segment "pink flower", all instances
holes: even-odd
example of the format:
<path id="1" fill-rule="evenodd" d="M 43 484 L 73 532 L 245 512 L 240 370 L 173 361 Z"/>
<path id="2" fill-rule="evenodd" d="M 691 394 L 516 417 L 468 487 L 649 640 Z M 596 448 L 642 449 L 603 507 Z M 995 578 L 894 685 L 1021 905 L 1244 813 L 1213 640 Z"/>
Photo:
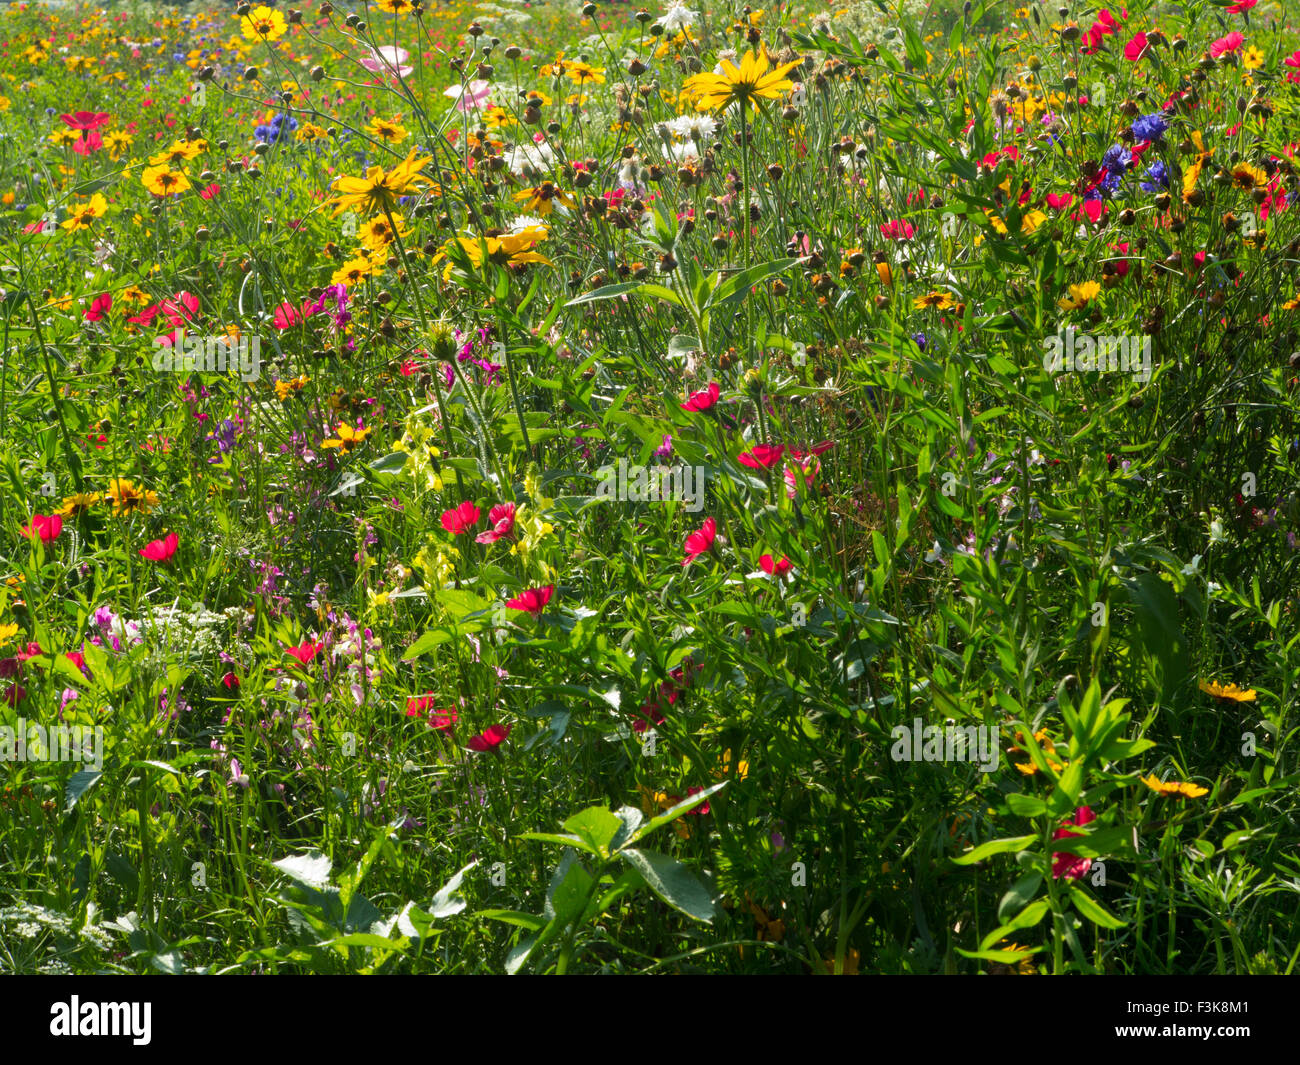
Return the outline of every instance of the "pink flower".
<path id="1" fill-rule="evenodd" d="M 740 454 L 737 458 L 741 464 L 754 469 L 770 469 L 780 461 L 785 449 L 783 445 L 772 445 L 758 444 L 751 451 Z"/>
<path id="2" fill-rule="evenodd" d="M 72 144 L 72 149 L 75 153 L 87 156 L 104 148 L 104 144 L 101 135 L 96 131 L 83 133 L 82 137 Z"/>
<path id="3" fill-rule="evenodd" d="M 1244 42 L 1244 37 L 1240 32 L 1234 31 L 1213 42 L 1209 50 L 1211 57 L 1217 58 L 1226 53 L 1235 52 Z"/>
<path id="4" fill-rule="evenodd" d="M 106 112 L 97 112 L 79 111 L 72 114 L 65 114 L 60 116 L 61 120 L 72 129 L 83 131 L 94 131 L 111 122 L 111 115 Z"/>
<path id="5" fill-rule="evenodd" d="M 480 753 L 489 752 L 497 752 L 500 746 L 508 736 L 513 726 L 499 724 L 495 724 L 469 740 L 468 745 L 469 749 Z"/>
<path id="6" fill-rule="evenodd" d="M 167 562 L 172 558 L 178 547 L 178 534 L 173 532 L 164 539 L 153 541 L 138 552 L 145 560 Z"/>
<path id="7" fill-rule="evenodd" d="M 1124 52 L 1125 59 L 1131 62 L 1137 62 L 1145 53 L 1148 47 L 1148 38 L 1144 32 L 1137 32 L 1125 47 Z"/>
<path id="8" fill-rule="evenodd" d="M 482 533 L 476 538 L 476 542 L 486 544 L 494 543 L 503 538 L 509 538 L 513 536 L 516 513 L 516 507 L 514 503 L 504 503 L 492 508 L 489 512 L 489 520 L 492 524 L 492 528 Z"/>
<path id="9" fill-rule="evenodd" d="M 684 566 L 689 564 L 699 556 L 709 551 L 712 547 L 716 537 L 716 520 L 708 517 L 704 522 L 701 528 L 687 536 L 683 545 L 687 556 L 683 563 Z"/>
<path id="10" fill-rule="evenodd" d="M 312 300 L 304 300 L 300 308 L 296 307 L 290 302 L 284 302 L 277 308 L 273 323 L 274 328 L 281 331 L 293 327 L 303 321 L 311 314 Z"/>
<path id="11" fill-rule="evenodd" d="M 1063 877 L 1076 880 L 1084 876 L 1091 868 L 1092 858 L 1081 858 L 1066 851 L 1053 853 L 1053 877 L 1059 879 Z M 1080 826 L 1088 824 L 1095 820 L 1095 815 L 1088 806 L 1078 807 L 1074 817 L 1063 822 L 1067 826 Z M 1070 832 L 1063 826 L 1054 833 L 1053 840 L 1080 836 L 1082 834 Z"/>
<path id="12" fill-rule="evenodd" d="M 535 616 L 541 613 L 552 597 L 554 590 L 553 584 L 542 587 L 525 590 L 521 595 L 507 601 L 506 606 L 511 609 L 523 611 Z"/>
<path id="13" fill-rule="evenodd" d="M 489 99 L 491 92 L 491 82 L 481 79 L 470 80 L 463 88 L 458 84 L 450 86 L 444 91 L 443 95 L 452 99 L 456 100 L 455 108 L 462 113 L 466 113 L 477 110 Z"/>
<path id="14" fill-rule="evenodd" d="M 1062 209 L 1068 207 L 1073 201 L 1073 196 L 1069 193 L 1061 194 L 1049 193 L 1046 198 L 1048 205 L 1054 209 Z"/>
<path id="15" fill-rule="evenodd" d="M 60 535 L 63 525 L 63 518 L 58 515 L 47 516 L 34 513 L 30 525 L 23 525 L 20 530 L 21 535 L 30 538 L 39 537 L 43 542 L 48 543 L 56 539 Z"/>
<path id="16" fill-rule="evenodd" d="M 763 554 L 760 558 L 760 566 L 765 573 L 775 576 L 783 576 L 792 569 L 792 564 L 786 555 L 777 560 L 770 554 Z"/>
<path id="17" fill-rule="evenodd" d="M 385 45 L 371 51 L 371 55 L 360 60 L 361 65 L 373 73 L 379 73 L 388 76 L 405 77 L 414 71 L 414 67 L 406 64 L 409 54 L 406 50 L 399 47 Z"/>
<path id="18" fill-rule="evenodd" d="M 915 231 L 913 226 L 905 220 L 893 220 L 880 225 L 880 230 L 883 237 L 893 240 L 904 240 L 912 238 Z"/>
<path id="19" fill-rule="evenodd" d="M 1225 9 L 1231 13 L 1243 13 L 1252 8 L 1258 3 L 1258 0 L 1239 0 L 1239 2 L 1229 6 Z"/>
<path id="20" fill-rule="evenodd" d="M 796 498 L 799 488 L 810 486 L 820 469 L 820 463 L 814 454 L 797 460 L 797 465 L 786 467 L 783 474 L 783 479 L 786 485 L 787 497 L 791 499 Z"/>
<path id="21" fill-rule="evenodd" d="M 680 404 L 681 409 L 694 412 L 702 412 L 712 409 L 717 403 L 720 393 L 720 388 L 717 382 L 710 382 L 707 389 L 691 393 L 688 397 L 686 403 Z"/>
<path id="22" fill-rule="evenodd" d="M 105 318 L 112 305 L 112 294 L 107 292 L 95 297 L 90 307 L 83 316 L 86 321 L 96 322 Z"/>
<path id="23" fill-rule="evenodd" d="M 442 514 L 441 521 L 443 528 L 453 535 L 458 535 L 470 531 L 471 527 L 478 521 L 481 515 L 480 509 L 475 506 L 472 501 L 466 500 L 456 508 L 447 510 Z"/>

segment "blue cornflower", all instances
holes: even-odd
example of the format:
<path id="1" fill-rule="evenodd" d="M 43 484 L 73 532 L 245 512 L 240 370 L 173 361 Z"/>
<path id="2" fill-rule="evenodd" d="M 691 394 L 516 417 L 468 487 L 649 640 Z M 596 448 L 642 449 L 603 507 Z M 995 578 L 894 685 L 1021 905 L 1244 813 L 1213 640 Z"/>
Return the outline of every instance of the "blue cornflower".
<path id="1" fill-rule="evenodd" d="M 927 343 L 927 339 L 925 333 L 918 333 L 912 335 L 911 339 L 915 342 L 921 351 L 925 351 Z"/>
<path id="2" fill-rule="evenodd" d="M 1156 160 L 1148 167 L 1145 176 L 1147 180 L 1141 182 L 1140 187 L 1144 192 L 1155 192 L 1168 189 L 1169 185 L 1169 174 L 1166 166 L 1161 160 Z"/>
<path id="3" fill-rule="evenodd" d="M 1110 174 L 1116 176 L 1122 176 L 1127 170 L 1131 164 L 1131 154 L 1128 148 L 1122 145 L 1116 144 L 1107 149 L 1102 162 L 1103 168 Z"/>
<path id="4" fill-rule="evenodd" d="M 1163 115 L 1157 112 L 1149 115 L 1141 116 L 1133 121 L 1131 129 L 1136 141 L 1156 141 L 1161 139 L 1168 128 L 1168 124 Z"/>

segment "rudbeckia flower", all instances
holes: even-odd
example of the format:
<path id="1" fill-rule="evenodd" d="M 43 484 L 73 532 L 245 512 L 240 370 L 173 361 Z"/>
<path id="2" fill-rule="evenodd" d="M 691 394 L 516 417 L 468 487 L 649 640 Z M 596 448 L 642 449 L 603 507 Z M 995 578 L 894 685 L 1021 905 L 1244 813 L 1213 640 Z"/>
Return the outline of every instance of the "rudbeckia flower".
<path id="1" fill-rule="evenodd" d="M 1215 681 L 1208 682 L 1200 681 L 1197 686 L 1203 691 L 1220 700 L 1240 703 L 1255 702 L 1257 693 L 1254 689 L 1245 690 L 1232 683 L 1222 685 Z"/>
<path id="2" fill-rule="evenodd" d="M 722 61 L 720 73 L 708 72 L 694 75 L 685 82 L 684 89 L 696 102 L 697 110 L 718 110 L 738 102 L 744 105 L 760 99 L 779 99 L 793 84 L 785 75 L 799 65 L 803 60 L 797 59 L 772 69 L 765 47 L 760 54 L 750 51 L 742 58 L 739 67 L 729 60 Z"/>

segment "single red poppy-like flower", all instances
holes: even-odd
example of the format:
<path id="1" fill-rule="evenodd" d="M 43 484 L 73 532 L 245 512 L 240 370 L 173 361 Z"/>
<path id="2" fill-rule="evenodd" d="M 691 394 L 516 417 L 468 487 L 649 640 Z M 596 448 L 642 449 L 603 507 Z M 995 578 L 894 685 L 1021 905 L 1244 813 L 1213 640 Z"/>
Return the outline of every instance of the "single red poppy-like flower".
<path id="1" fill-rule="evenodd" d="M 509 538 L 513 536 L 516 513 L 516 507 L 514 503 L 504 503 L 492 508 L 489 512 L 489 520 L 492 524 L 492 528 L 482 533 L 476 538 L 476 542 L 486 544 L 494 543 L 503 538 Z"/>
<path id="2" fill-rule="evenodd" d="M 710 410 L 717 404 L 720 394 L 720 389 L 717 382 L 711 382 L 705 390 L 697 391 L 689 395 L 686 402 L 680 405 L 681 409 L 694 412 L 704 412 Z"/>
<path id="3" fill-rule="evenodd" d="M 1064 878 L 1078 880 L 1090 870 L 1092 858 L 1084 858 L 1068 852 L 1053 852 L 1053 877 L 1057 879 Z M 1083 826 L 1097 819 L 1089 806 L 1078 807 L 1074 817 L 1063 822 L 1067 826 Z M 1053 840 L 1080 836 L 1063 827 L 1054 832 Z"/>
<path id="4" fill-rule="evenodd" d="M 469 749 L 480 753 L 492 751 L 496 751 L 508 736 L 512 727 L 508 725 L 495 724 L 479 734 L 471 738 L 468 742 Z"/>
<path id="5" fill-rule="evenodd" d="M 104 319 L 107 315 L 112 306 L 112 293 L 103 293 L 93 300 L 90 307 L 83 316 L 86 321 L 96 322 Z"/>
<path id="6" fill-rule="evenodd" d="M 144 548 L 139 550 L 139 554 L 148 561 L 168 562 L 176 552 L 178 545 L 178 534 L 172 532 L 165 539 L 152 541 Z"/>
<path id="7" fill-rule="evenodd" d="M 199 196 L 206 200 L 212 199 L 221 192 L 221 186 L 217 183 L 211 183 L 203 189 L 199 191 Z"/>
<path id="8" fill-rule="evenodd" d="M 751 451 L 742 453 L 737 457 L 741 464 L 753 469 L 770 469 L 780 461 L 785 449 L 783 445 L 773 445 L 757 444 Z"/>
<path id="9" fill-rule="evenodd" d="M 229 671 L 222 676 L 221 684 L 229 690 L 236 690 L 241 687 L 241 679 L 233 672 Z"/>
<path id="10" fill-rule="evenodd" d="M 687 565 L 700 555 L 706 553 L 711 549 L 716 537 L 716 520 L 712 518 L 707 518 L 700 529 L 688 535 L 685 540 L 684 547 L 687 556 L 682 565 Z"/>
<path id="11" fill-rule="evenodd" d="M 63 525 L 63 518 L 58 515 L 47 515 L 34 514 L 30 524 L 21 527 L 20 532 L 24 537 L 32 538 L 38 536 L 42 541 L 47 543 L 53 541 L 60 535 Z"/>
<path id="12" fill-rule="evenodd" d="M 453 535 L 459 535 L 469 531 L 481 516 L 481 510 L 467 499 L 456 508 L 445 511 L 441 517 L 441 523 L 444 529 Z"/>
<path id="13" fill-rule="evenodd" d="M 787 556 L 782 556 L 780 560 L 775 560 L 771 554 L 765 554 L 760 557 L 760 566 L 768 575 L 783 576 L 791 570 L 792 564 Z"/>
<path id="14" fill-rule="evenodd" d="M 323 642 L 314 642 L 308 641 L 298 646 L 285 648 L 285 652 L 297 661 L 300 666 L 305 666 L 311 662 L 323 648 Z"/>
<path id="15" fill-rule="evenodd" d="M 554 584 L 543 587 L 528 589 L 516 597 L 507 601 L 506 606 L 512 609 L 526 612 L 533 615 L 539 614 L 549 602 L 554 592 Z"/>
<path id="16" fill-rule="evenodd" d="M 71 114 L 64 114 L 59 117 L 70 128 L 74 130 L 89 131 L 97 130 L 108 124 L 111 120 L 110 114 L 106 112 L 98 112 L 78 111 Z"/>

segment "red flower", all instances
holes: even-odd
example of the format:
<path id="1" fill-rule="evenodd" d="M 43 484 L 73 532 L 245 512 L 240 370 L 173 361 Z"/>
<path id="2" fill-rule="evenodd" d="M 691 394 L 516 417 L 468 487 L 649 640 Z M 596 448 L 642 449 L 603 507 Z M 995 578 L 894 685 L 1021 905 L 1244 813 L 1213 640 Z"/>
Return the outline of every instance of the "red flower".
<path id="1" fill-rule="evenodd" d="M 159 309 L 168 319 L 173 326 L 179 326 L 192 319 L 199 308 L 199 302 L 198 297 L 186 291 L 182 291 L 175 294 L 174 298 L 162 301 Z"/>
<path id="2" fill-rule="evenodd" d="M 1091 868 L 1092 858 L 1082 858 L 1068 852 L 1053 852 L 1053 877 L 1059 879 L 1063 877 L 1076 880 L 1084 876 Z M 1067 826 L 1083 826 L 1095 820 L 1095 815 L 1088 806 L 1084 806 L 1077 809 L 1075 817 L 1063 822 Z M 1081 834 L 1070 832 L 1063 826 L 1054 833 L 1053 839 L 1076 837 Z"/>
<path id="3" fill-rule="evenodd" d="M 1243 13 L 1257 5 L 1258 0 L 1238 0 L 1240 1 L 1227 7 L 1226 10 L 1231 13 Z"/>
<path id="4" fill-rule="evenodd" d="M 429 726 L 434 729 L 449 731 L 458 720 L 458 712 L 455 708 L 444 711 L 438 711 L 433 708 L 434 700 L 432 693 L 428 693 L 422 696 L 408 698 L 406 716 L 426 719 Z"/>
<path id="5" fill-rule="evenodd" d="M 772 445 L 758 444 L 751 451 L 740 454 L 738 458 L 741 464 L 753 469 L 770 469 L 780 461 L 785 449 L 783 445 Z"/>
<path id="6" fill-rule="evenodd" d="M 58 515 L 47 516 L 39 514 L 34 514 L 30 525 L 21 526 L 20 533 L 25 537 L 32 538 L 38 536 L 42 541 L 47 543 L 53 541 L 60 535 L 63 525 L 63 518 Z"/>
<path id="7" fill-rule="evenodd" d="M 88 156 L 94 152 L 102 150 L 104 146 L 101 135 L 94 130 L 83 134 L 72 146 L 72 150 L 78 154 Z"/>
<path id="8" fill-rule="evenodd" d="M 716 537 L 716 520 L 708 517 L 704 522 L 701 528 L 687 536 L 683 545 L 687 556 L 683 563 L 685 567 L 699 556 L 709 551 L 712 547 Z"/>
<path id="9" fill-rule="evenodd" d="M 277 308 L 273 323 L 274 328 L 281 331 L 299 324 L 311 315 L 312 300 L 303 300 L 301 308 L 296 307 L 288 301 L 284 302 Z"/>
<path id="10" fill-rule="evenodd" d="M 903 220 L 894 220 L 880 225 L 880 230 L 883 237 L 893 240 L 911 239 L 914 234 L 914 227 L 909 223 Z"/>
<path id="11" fill-rule="evenodd" d="M 442 514 L 441 523 L 444 528 L 453 535 L 458 535 L 469 531 L 474 524 L 480 519 L 481 512 L 471 501 L 467 500 L 456 508 L 447 510 Z"/>
<path id="12" fill-rule="evenodd" d="M 164 539 L 153 541 L 138 552 L 145 560 L 165 562 L 169 561 L 176 552 L 178 545 L 178 534 L 173 532 Z"/>
<path id="13" fill-rule="evenodd" d="M 3 698 L 13 708 L 26 697 L 27 693 L 26 689 L 17 684 L 12 684 L 6 691 Z"/>
<path id="14" fill-rule="evenodd" d="M 308 641 L 298 646 L 285 648 L 285 653 L 294 658 L 301 666 L 305 666 L 314 659 L 323 647 L 323 642 L 314 642 Z"/>
<path id="15" fill-rule="evenodd" d="M 688 397 L 687 402 L 680 404 L 682 410 L 697 412 L 702 412 L 712 409 L 718 401 L 720 390 L 718 382 L 710 382 L 707 389 L 691 393 Z"/>
<path id="16" fill-rule="evenodd" d="M 540 614 L 550 600 L 554 591 L 554 585 L 549 585 L 544 587 L 529 589 L 525 591 L 518 597 L 508 600 L 506 606 L 512 609 L 527 612 L 534 615 Z"/>
<path id="17" fill-rule="evenodd" d="M 84 676 L 91 677 L 91 672 L 85 664 L 84 654 L 80 652 L 68 652 L 63 655 L 67 659 L 82 672 Z"/>
<path id="18" fill-rule="evenodd" d="M 1124 52 L 1125 59 L 1131 62 L 1136 62 L 1145 54 L 1148 48 L 1148 38 L 1144 32 L 1137 32 L 1125 47 Z"/>
<path id="19" fill-rule="evenodd" d="M 209 200 L 213 198 L 221 192 L 221 186 L 217 183 L 211 183 L 203 189 L 199 191 L 199 196 L 205 200 Z"/>
<path id="20" fill-rule="evenodd" d="M 1240 32 L 1234 31 L 1213 42 L 1209 50 L 1211 57 L 1217 58 L 1226 53 L 1235 52 L 1244 42 L 1244 37 Z"/>
<path id="21" fill-rule="evenodd" d="M 771 554 L 765 554 L 760 557 L 760 566 L 768 575 L 783 576 L 792 569 L 792 564 L 787 556 L 782 556 L 780 560 L 775 560 Z"/>
<path id="22" fill-rule="evenodd" d="M 104 293 L 94 298 L 90 307 L 83 316 L 86 321 L 96 322 L 105 318 L 112 305 L 112 293 Z"/>
<path id="23" fill-rule="evenodd" d="M 490 727 L 483 732 L 471 738 L 468 742 L 469 749 L 480 753 L 492 751 L 496 751 L 508 736 L 512 726 L 497 724 Z"/>
<path id="24" fill-rule="evenodd" d="M 241 685 L 240 678 L 233 672 L 229 671 L 222 676 L 221 684 L 229 690 L 237 690 Z"/>
<path id="25" fill-rule="evenodd" d="M 515 503 L 505 503 L 494 507 L 489 512 L 489 520 L 492 524 L 492 528 L 482 533 L 476 538 L 476 542 L 486 544 L 494 543 L 503 538 L 509 538 L 513 536 L 516 511 Z"/>
<path id="26" fill-rule="evenodd" d="M 698 816 L 703 816 L 709 814 L 710 810 L 710 805 L 707 800 L 705 802 L 687 812 L 689 815 Z M 697 794 L 704 790 L 702 787 L 696 786 L 687 787 L 687 798 Z"/>
<path id="27" fill-rule="evenodd" d="M 1048 205 L 1054 209 L 1062 209 L 1069 206 L 1073 201 L 1073 196 L 1070 194 L 1059 194 L 1049 193 L 1046 198 Z"/>
<path id="28" fill-rule="evenodd" d="M 72 114 L 65 114 L 60 116 L 61 120 L 69 127 L 74 130 L 93 131 L 103 127 L 111 121 L 111 115 L 106 112 L 98 112 L 78 111 Z"/>

